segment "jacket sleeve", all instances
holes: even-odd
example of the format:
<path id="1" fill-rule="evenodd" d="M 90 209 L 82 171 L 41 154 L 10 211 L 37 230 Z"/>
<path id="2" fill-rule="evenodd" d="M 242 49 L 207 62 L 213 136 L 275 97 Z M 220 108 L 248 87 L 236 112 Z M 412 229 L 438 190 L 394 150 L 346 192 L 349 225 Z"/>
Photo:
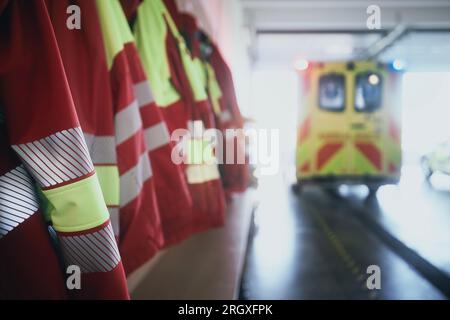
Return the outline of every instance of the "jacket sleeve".
<path id="1" fill-rule="evenodd" d="M 217 46 L 213 44 L 213 53 L 211 59 L 211 64 L 216 74 L 218 83 L 222 91 L 222 103 L 224 106 L 223 111 L 225 116 L 223 120 L 224 122 L 228 122 L 229 126 L 232 126 L 238 128 L 243 128 L 244 124 L 244 121 L 238 105 L 233 79 L 231 71 L 224 59 Z"/>
<path id="2" fill-rule="evenodd" d="M 78 266 L 81 271 L 81 289 L 69 292 L 76 298 L 89 299 L 124 299 L 129 298 L 122 264 L 109 220 L 109 216 L 78 120 L 68 86 L 59 52 L 44 0 L 29 1 L 25 0 L 16 0 L 8 3 L 0 19 L 0 103 L 4 108 L 10 144 L 34 178 L 43 196 L 53 227 L 57 233 L 62 254 L 67 267 L 73 265 Z"/>

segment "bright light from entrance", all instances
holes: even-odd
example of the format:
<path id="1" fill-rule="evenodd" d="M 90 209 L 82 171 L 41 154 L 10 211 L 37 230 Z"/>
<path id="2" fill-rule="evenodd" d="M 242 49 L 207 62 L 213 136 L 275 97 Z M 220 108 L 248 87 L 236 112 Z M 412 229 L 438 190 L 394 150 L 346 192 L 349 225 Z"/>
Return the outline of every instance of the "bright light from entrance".
<path id="1" fill-rule="evenodd" d="M 406 72 L 403 78 L 403 86 L 402 91 L 403 99 L 403 139 L 404 163 L 416 163 L 421 156 L 426 153 L 435 150 L 437 144 L 450 140 L 450 127 L 449 125 L 450 113 L 448 106 L 445 102 L 450 100 L 450 92 L 448 89 L 448 83 L 450 83 L 450 72 Z"/>

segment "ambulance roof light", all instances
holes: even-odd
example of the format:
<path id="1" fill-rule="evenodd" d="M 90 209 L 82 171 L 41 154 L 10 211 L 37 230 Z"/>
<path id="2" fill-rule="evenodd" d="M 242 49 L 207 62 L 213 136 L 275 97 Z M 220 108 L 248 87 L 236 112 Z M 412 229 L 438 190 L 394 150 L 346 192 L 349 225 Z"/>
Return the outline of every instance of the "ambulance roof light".
<path id="1" fill-rule="evenodd" d="M 294 68 L 298 71 L 305 71 L 309 66 L 309 62 L 305 59 L 297 59 L 294 64 Z"/>
<path id="2" fill-rule="evenodd" d="M 396 71 L 403 71 L 405 69 L 406 65 L 405 61 L 399 59 L 395 59 L 392 63 L 392 68 Z"/>

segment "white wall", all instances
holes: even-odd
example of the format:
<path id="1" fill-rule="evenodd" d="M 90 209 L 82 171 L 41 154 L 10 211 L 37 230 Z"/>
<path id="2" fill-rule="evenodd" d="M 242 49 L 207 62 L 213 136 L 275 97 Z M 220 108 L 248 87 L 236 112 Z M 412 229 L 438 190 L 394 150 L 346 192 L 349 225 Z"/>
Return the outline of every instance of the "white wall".
<path id="1" fill-rule="evenodd" d="M 404 75 L 403 84 L 403 148 L 405 155 L 405 161 L 416 161 L 417 157 L 433 149 L 439 143 L 450 139 L 450 72 L 409 72 Z"/>
<path id="2" fill-rule="evenodd" d="M 257 128 L 266 130 L 269 129 L 275 129 L 279 130 L 280 136 L 280 163 L 281 173 L 289 180 L 295 177 L 295 151 L 297 132 L 299 84 L 298 76 L 293 68 L 260 68 L 253 71 L 252 76 L 251 99 L 251 116 L 255 119 Z"/>

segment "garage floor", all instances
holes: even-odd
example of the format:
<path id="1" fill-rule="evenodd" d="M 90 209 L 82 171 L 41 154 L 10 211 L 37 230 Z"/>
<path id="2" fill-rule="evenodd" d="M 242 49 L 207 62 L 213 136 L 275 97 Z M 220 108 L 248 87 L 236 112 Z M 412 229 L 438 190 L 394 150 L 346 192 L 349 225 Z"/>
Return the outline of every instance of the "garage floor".
<path id="1" fill-rule="evenodd" d="M 259 191 L 260 206 L 256 212 L 256 228 L 251 242 L 240 294 L 240 299 L 444 299 L 449 279 L 444 270 L 448 270 L 450 254 L 450 199 L 449 195 L 423 184 L 414 167 L 404 173 L 400 186 L 388 186 L 380 189 L 377 198 L 367 201 L 363 190 L 341 190 L 339 194 L 328 194 L 317 188 L 306 189 L 300 196 L 294 195 L 285 181 L 280 176 L 262 179 Z M 367 268 L 372 265 L 380 266 L 381 273 L 381 290 L 368 290 L 366 282 L 368 278 Z M 433 282 L 441 287 L 437 288 Z"/>

